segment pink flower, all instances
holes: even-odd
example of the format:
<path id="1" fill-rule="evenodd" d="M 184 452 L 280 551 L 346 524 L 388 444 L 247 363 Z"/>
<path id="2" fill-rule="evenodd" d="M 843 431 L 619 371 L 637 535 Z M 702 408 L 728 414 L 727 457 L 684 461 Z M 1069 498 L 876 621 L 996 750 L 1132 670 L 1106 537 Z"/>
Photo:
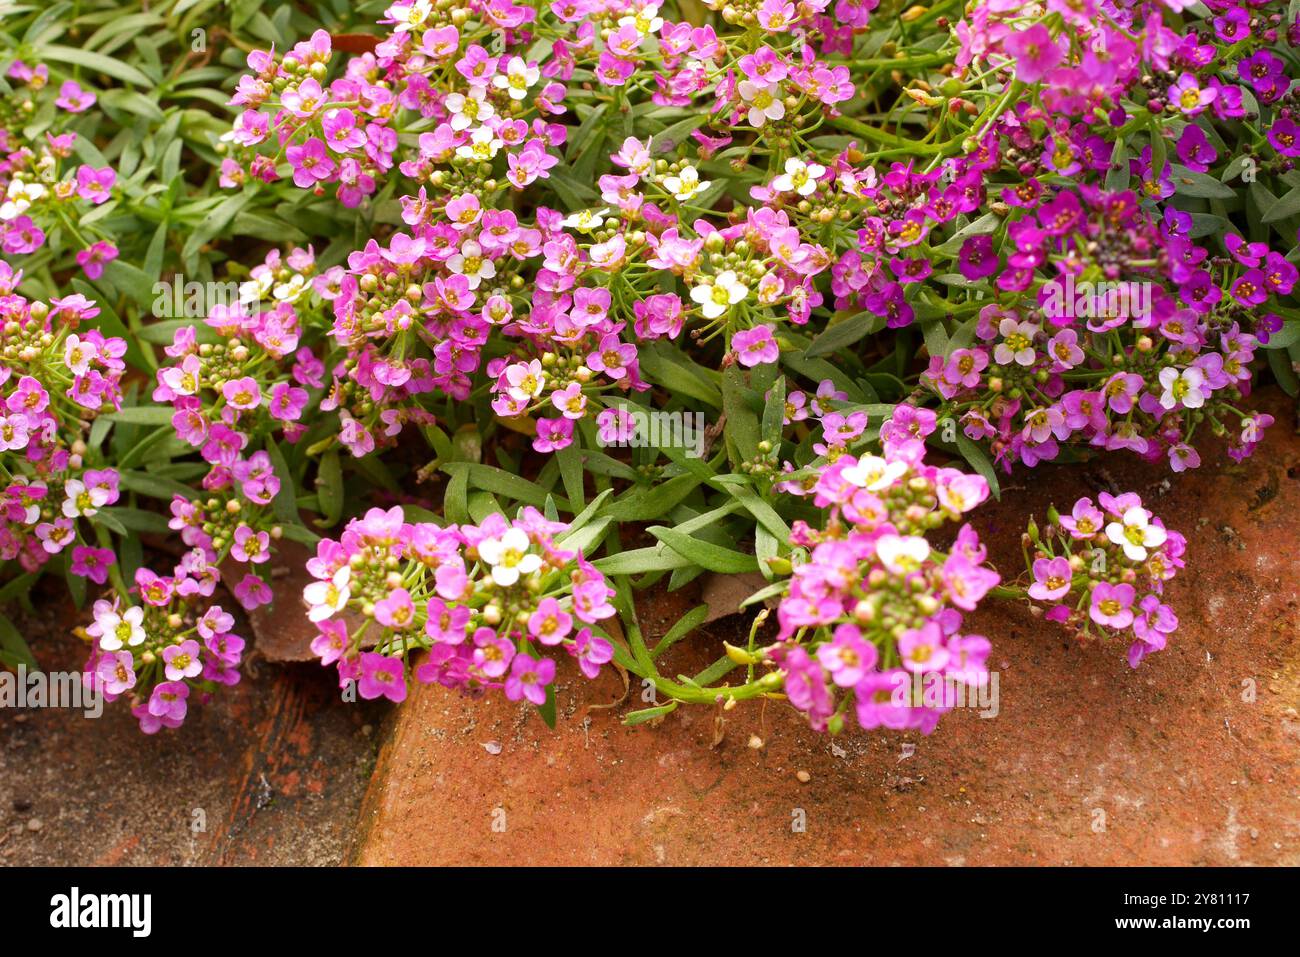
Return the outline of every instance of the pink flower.
<path id="1" fill-rule="evenodd" d="M 231 555 L 238 561 L 246 563 L 263 563 L 269 560 L 269 552 L 270 538 L 269 533 L 264 531 L 256 532 L 248 526 L 242 524 L 235 530 L 233 543 L 231 549 Z"/>
<path id="2" fill-rule="evenodd" d="M 820 646 L 817 652 L 818 661 L 831 675 L 833 683 L 840 687 L 854 687 L 874 668 L 879 656 L 875 645 L 863 639 L 857 626 L 845 623 L 835 629 L 833 640 Z"/>
<path id="3" fill-rule="evenodd" d="M 257 381 L 251 377 L 247 376 L 239 379 L 226 382 L 222 388 L 222 394 L 231 407 L 243 411 L 257 408 L 261 404 L 262 398 L 261 392 Z"/>
<path id="4" fill-rule="evenodd" d="M 520 653 L 513 658 L 509 675 L 506 680 L 504 689 L 507 699 L 514 701 L 526 699 L 539 707 L 546 702 L 546 688 L 554 679 L 556 668 L 554 661 L 548 658 L 535 659 L 526 654 Z"/>
<path id="5" fill-rule="evenodd" d="M 928 622 L 920 628 L 906 630 L 898 641 L 898 650 L 906 669 L 915 673 L 921 673 L 943 670 L 949 659 L 950 652 L 943 642 L 943 637 L 938 625 L 933 622 Z"/>
<path id="6" fill-rule="evenodd" d="M 180 644 L 167 647 L 162 651 L 165 673 L 169 681 L 177 682 L 199 675 L 203 668 L 200 658 L 200 647 L 197 641 L 189 639 Z"/>
<path id="7" fill-rule="evenodd" d="M 134 668 L 134 659 L 132 653 L 128 651 L 104 652 L 95 666 L 95 675 L 102 683 L 104 691 L 113 696 L 121 695 L 135 686 L 137 678 Z"/>
<path id="8" fill-rule="evenodd" d="M 537 434 L 533 441 L 533 448 L 540 452 L 549 452 L 558 451 L 570 445 L 573 439 L 573 423 L 569 418 L 551 419 L 542 418 L 537 420 Z"/>
<path id="9" fill-rule="evenodd" d="M 77 252 L 75 256 L 76 262 L 81 266 L 87 277 L 93 280 L 99 279 L 103 274 L 105 265 L 118 257 L 118 248 L 108 241 L 98 241 L 88 248 Z"/>
<path id="10" fill-rule="evenodd" d="M 777 362 L 780 355 L 780 349 L 773 335 L 773 326 L 765 324 L 736 333 L 732 339 L 732 349 L 736 352 L 741 365 L 748 367 Z"/>
<path id="11" fill-rule="evenodd" d="M 613 660 L 613 645 L 605 639 L 594 635 L 589 628 L 583 628 L 576 636 L 573 644 L 569 646 L 569 652 L 577 658 L 579 668 L 586 677 L 594 679 L 599 674 L 600 666 Z"/>
<path id="12" fill-rule="evenodd" d="M 1052 559 L 1038 558 L 1033 564 L 1034 583 L 1028 589 L 1029 596 L 1040 601 L 1055 601 L 1065 596 L 1070 590 L 1073 575 L 1068 558 L 1057 557 Z"/>
<path id="13" fill-rule="evenodd" d="M 179 723 L 184 720 L 187 712 L 187 699 L 190 693 L 189 686 L 179 681 L 168 681 L 156 685 L 147 706 L 150 715 L 165 722 L 169 720 Z"/>
<path id="14" fill-rule="evenodd" d="M 1132 608 L 1135 597 L 1135 588 L 1126 582 L 1116 585 L 1106 582 L 1101 582 L 1095 586 L 1091 594 L 1090 611 L 1090 618 L 1098 624 L 1118 630 L 1126 628 L 1133 623 L 1134 619 Z"/>
<path id="15" fill-rule="evenodd" d="M 81 113 L 93 106 L 98 98 L 94 93 L 83 89 L 77 82 L 69 80 L 64 82 L 60 88 L 60 94 L 55 102 L 58 107 L 73 113 Z"/>
<path id="16" fill-rule="evenodd" d="M 78 168 L 76 175 L 77 183 L 77 194 L 93 204 L 98 205 L 108 200 L 112 196 L 110 192 L 116 181 L 116 172 L 110 167 L 96 169 L 87 165 L 83 165 Z"/>
<path id="17" fill-rule="evenodd" d="M 541 643 L 545 645 L 556 645 L 561 643 L 571 630 L 573 621 L 572 616 L 562 610 L 558 602 L 553 598 L 548 597 L 541 600 L 536 611 L 531 615 L 528 621 L 529 633 Z"/>
<path id="18" fill-rule="evenodd" d="M 386 627 L 398 630 L 405 630 L 412 625 L 415 615 L 415 608 L 409 592 L 404 588 L 397 588 L 391 592 L 387 598 L 375 603 L 374 608 L 374 613 L 376 620 Z"/>
<path id="19" fill-rule="evenodd" d="M 360 656 L 360 676 L 357 682 L 357 689 L 362 698 L 372 700 L 383 696 L 396 703 L 400 703 L 406 698 L 407 690 L 401 659 L 382 655 L 374 652 L 363 652 Z"/>

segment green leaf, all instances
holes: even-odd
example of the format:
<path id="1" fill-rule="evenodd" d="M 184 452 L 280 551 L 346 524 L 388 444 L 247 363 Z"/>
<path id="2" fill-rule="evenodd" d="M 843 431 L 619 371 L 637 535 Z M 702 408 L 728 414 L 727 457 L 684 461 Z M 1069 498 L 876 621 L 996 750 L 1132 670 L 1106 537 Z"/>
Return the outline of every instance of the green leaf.
<path id="1" fill-rule="evenodd" d="M 38 669 L 38 665 L 28 646 L 26 641 L 7 616 L 0 615 L 0 662 L 11 668 L 16 668 L 20 665 L 24 666 L 30 670 Z"/>
<path id="2" fill-rule="evenodd" d="M 627 726 L 634 726 L 665 716 L 677 709 L 678 703 L 675 699 L 666 704 L 629 713 L 624 717 L 623 724 Z"/>
<path id="3" fill-rule="evenodd" d="M 759 570 L 757 557 L 730 550 L 695 538 L 676 529 L 663 526 L 651 526 L 647 531 L 680 555 L 709 571 L 732 574 Z"/>
<path id="4" fill-rule="evenodd" d="M 296 494 L 294 477 L 277 443 L 268 438 L 266 445 L 274 470 L 280 482 L 280 488 L 272 503 L 274 513 L 280 522 L 295 525 L 302 525 L 296 502 Z"/>
<path id="5" fill-rule="evenodd" d="M 1177 194 L 1194 198 L 1217 199 L 1231 199 L 1237 195 L 1233 188 L 1206 174 L 1196 172 L 1176 164 L 1172 168 L 1172 178 Z"/>
<path id="6" fill-rule="evenodd" d="M 322 518 L 316 523 L 323 528 L 331 528 L 341 519 L 344 507 L 343 479 L 340 458 L 337 448 L 331 448 L 322 455 L 318 469 L 317 480 L 318 496 L 322 511 Z"/>
<path id="7" fill-rule="evenodd" d="M 542 719 L 548 727 L 553 730 L 556 728 L 557 721 L 556 710 L 556 701 L 554 685 L 547 685 L 545 702 L 537 708 L 538 712 Z"/>
<path id="8" fill-rule="evenodd" d="M 126 407 L 118 411 L 106 414 L 102 417 L 112 421 L 140 425 L 166 425 L 171 423 L 174 411 L 171 407 L 155 406 Z"/>
<path id="9" fill-rule="evenodd" d="M 830 354 L 857 342 L 866 336 L 880 331 L 885 325 L 886 318 L 862 311 L 856 315 L 832 324 L 813 341 L 803 354 L 806 360 Z"/>
<path id="10" fill-rule="evenodd" d="M 761 429 L 762 439 L 768 443 L 773 450 L 778 450 L 781 444 L 784 425 L 786 400 L 786 383 L 785 376 L 780 376 L 769 392 L 767 403 L 764 409 Z"/>
<path id="11" fill-rule="evenodd" d="M 701 604 L 690 610 L 679 619 L 658 642 L 650 653 L 652 658 L 657 658 L 676 642 L 686 637 L 704 622 L 710 612 L 710 607 L 706 604 Z"/>
<path id="12" fill-rule="evenodd" d="M 1261 222 L 1270 223 L 1288 218 L 1300 213 L 1300 186 L 1292 189 L 1274 203 L 1261 217 Z"/>
<path id="13" fill-rule="evenodd" d="M 963 433 L 959 431 L 956 435 L 956 444 L 964 459 L 988 482 L 991 493 L 995 499 L 1000 499 L 1000 486 L 996 472 L 988 457 L 979 446 Z"/>
<path id="14" fill-rule="evenodd" d="M 152 87 L 153 85 L 147 76 L 136 68 L 117 59 L 83 49 L 56 45 L 48 45 L 38 48 L 37 59 L 53 60 L 74 65 L 110 76 L 116 79 L 142 87 Z"/>

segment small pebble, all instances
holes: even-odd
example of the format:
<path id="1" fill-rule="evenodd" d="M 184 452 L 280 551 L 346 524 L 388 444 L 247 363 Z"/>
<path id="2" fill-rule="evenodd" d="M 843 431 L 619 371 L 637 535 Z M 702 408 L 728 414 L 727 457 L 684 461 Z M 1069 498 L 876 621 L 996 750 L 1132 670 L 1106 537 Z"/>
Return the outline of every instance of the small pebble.
<path id="1" fill-rule="evenodd" d="M 482 744 L 482 746 L 489 754 L 496 755 L 500 754 L 503 749 L 501 744 L 496 741 L 490 741 Z"/>
<path id="2" fill-rule="evenodd" d="M 808 783 L 811 779 L 810 773 L 805 770 L 800 770 L 796 772 L 796 779 L 802 783 Z"/>
<path id="3" fill-rule="evenodd" d="M 40 831 L 43 827 L 43 822 L 38 818 L 32 818 L 27 825 L 28 830 L 33 832 Z"/>
<path id="4" fill-rule="evenodd" d="M 748 747 L 755 750 L 761 749 L 764 745 L 764 742 L 762 738 L 755 734 L 756 735 L 751 735 L 748 741 Z"/>

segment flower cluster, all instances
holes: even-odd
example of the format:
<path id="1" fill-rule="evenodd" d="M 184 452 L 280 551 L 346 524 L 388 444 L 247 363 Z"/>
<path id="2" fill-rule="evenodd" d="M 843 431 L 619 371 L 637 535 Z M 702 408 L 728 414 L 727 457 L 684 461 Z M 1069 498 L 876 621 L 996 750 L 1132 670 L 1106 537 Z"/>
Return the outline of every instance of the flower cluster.
<path id="1" fill-rule="evenodd" d="M 1128 649 L 1128 662 L 1135 668 L 1147 654 L 1163 649 L 1178 626 L 1178 618 L 1163 599 L 1164 586 L 1184 566 L 1185 538 L 1144 507 L 1137 493 L 1114 495 L 1102 492 L 1095 505 L 1090 497 L 1079 498 L 1067 516 L 1050 510 L 1048 528 L 1041 530 L 1031 523 L 1025 542 L 1033 550 L 1029 572 L 1034 580 L 1027 590 L 1028 598 L 1049 606 L 1044 617 L 1075 629 L 1081 641 L 1131 633 L 1133 640 Z"/>
<path id="2" fill-rule="evenodd" d="M 100 310 L 80 293 L 47 302 L 31 301 L 15 292 L 23 274 L 0 262 L 0 469 L 6 480 L 2 491 L 4 512 L 0 528 L 0 560 L 16 559 L 31 572 L 67 551 L 70 573 L 103 585 L 116 558 L 104 533 L 91 535 L 83 518 L 92 526 L 99 509 L 115 504 L 120 496 L 118 470 L 101 462 L 101 454 L 87 446 L 90 424 L 98 413 L 120 408 L 126 342 L 91 329 L 78 333 L 81 323 L 93 319 Z"/>
<path id="3" fill-rule="evenodd" d="M 217 569 L 199 548 L 186 553 L 171 576 L 162 577 L 143 567 L 136 574 L 132 591 L 140 602 L 135 604 L 120 594 L 94 602 L 93 621 L 85 630 L 94 643 L 83 673 L 83 682 L 112 701 L 127 696 L 142 731 L 148 734 L 183 724 L 191 699 L 205 702 L 219 686 L 233 686 L 240 681 L 239 667 L 245 645 L 244 639 L 234 633 L 235 618 L 211 600 L 220 578 Z"/>
<path id="4" fill-rule="evenodd" d="M 54 88 L 46 64 L 32 66 L 18 59 L 11 64 L 5 76 L 14 83 L 13 92 L 0 98 L 0 247 L 7 256 L 31 254 L 45 245 L 48 233 L 66 230 L 77 244 L 76 262 L 91 280 L 101 277 L 105 264 L 116 258 L 119 250 L 97 222 L 84 224 L 80 220 L 91 208 L 109 201 L 118 176 L 111 166 L 98 167 L 72 161 L 78 133 L 64 129 L 65 123 L 30 140 L 26 133 L 46 100 L 50 102 L 50 112 L 64 120 L 89 109 L 98 101 L 96 95 L 69 78 Z"/>
<path id="5" fill-rule="evenodd" d="M 797 522 L 791 543 L 808 550 L 808 560 L 796 566 L 778 609 L 779 641 L 766 654 L 781 667 L 788 700 L 807 715 L 813 727 L 838 732 L 851 709 L 861 727 L 917 728 L 927 734 L 954 704 L 953 692 L 982 686 L 987 680 L 988 639 L 962 631 L 962 613 L 972 611 L 1000 577 L 985 564 L 986 550 L 971 525 L 961 524 L 947 555 L 937 550 L 926 536 L 946 524 L 963 522 L 964 515 L 987 499 L 989 490 L 984 478 L 924 463 L 924 443 L 910 434 L 911 410 L 902 406 L 884 431 L 883 455 L 843 453 L 818 472 L 808 491 L 815 506 L 828 510 L 821 529 Z"/>
<path id="6" fill-rule="evenodd" d="M 320 632 L 312 647 L 324 665 L 336 665 L 343 687 L 353 682 L 360 697 L 404 700 L 411 668 L 417 680 L 467 691 L 502 688 L 507 698 L 543 705 L 556 672 L 556 661 L 544 653 L 548 648 L 567 652 L 589 678 L 613 658 L 613 645 L 597 631 L 598 623 L 614 615 L 611 590 L 602 575 L 576 551 L 564 550 L 562 538 L 568 527 L 526 507 L 513 523 L 496 513 L 477 525 L 440 525 L 405 522 L 401 508 L 373 509 L 349 523 L 338 540 L 324 539 L 306 567 L 317 580 L 302 595 Z M 428 652 L 418 667 L 410 660 L 417 651 Z"/>

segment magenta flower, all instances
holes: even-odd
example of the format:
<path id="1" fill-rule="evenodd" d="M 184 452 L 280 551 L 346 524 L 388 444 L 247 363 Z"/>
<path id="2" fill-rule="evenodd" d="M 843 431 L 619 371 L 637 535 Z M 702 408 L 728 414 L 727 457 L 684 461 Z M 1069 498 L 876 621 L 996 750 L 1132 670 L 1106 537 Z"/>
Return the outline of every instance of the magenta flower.
<path id="1" fill-rule="evenodd" d="M 913 709 L 907 704 L 911 679 L 907 672 L 899 668 L 884 672 L 870 672 L 854 689 L 856 713 L 859 725 L 866 730 L 882 727 L 898 730 L 906 728 L 911 724 Z"/>
<path id="2" fill-rule="evenodd" d="M 1003 40 L 1002 51 L 1013 59 L 1017 78 L 1028 84 L 1037 83 L 1062 60 L 1060 47 L 1043 24 L 1035 24 L 1027 29 L 1015 32 Z"/>
<path id="3" fill-rule="evenodd" d="M 85 546 L 74 546 L 71 555 L 71 571 L 73 575 L 86 578 L 98 585 L 103 585 L 107 578 L 109 567 L 115 563 L 115 556 L 112 550 Z"/>

